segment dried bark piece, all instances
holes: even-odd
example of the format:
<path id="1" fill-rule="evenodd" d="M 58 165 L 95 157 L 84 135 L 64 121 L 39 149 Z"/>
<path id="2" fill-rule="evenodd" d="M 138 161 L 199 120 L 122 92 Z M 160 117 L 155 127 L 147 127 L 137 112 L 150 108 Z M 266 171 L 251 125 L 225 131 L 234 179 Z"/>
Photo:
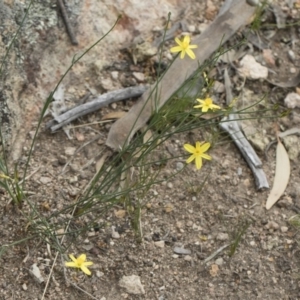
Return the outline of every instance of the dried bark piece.
<path id="1" fill-rule="evenodd" d="M 203 64 L 203 62 L 211 56 L 214 51 L 220 47 L 220 42 L 225 43 L 239 29 L 247 24 L 255 11 L 255 8 L 248 5 L 245 1 L 234 0 L 225 12 L 218 15 L 211 25 L 200 35 L 192 39 L 192 43 L 199 46 L 194 52 L 198 61 L 187 59 L 177 59 L 157 85 L 152 85 L 142 96 L 137 104 L 133 106 L 129 112 L 122 118 L 117 121 L 111 128 L 106 141 L 106 145 L 118 151 L 124 147 L 130 140 L 136 132 L 144 126 L 151 116 L 153 112 L 163 106 L 166 102 L 183 84 L 187 80 L 197 71 L 199 65 Z M 225 1 L 224 5 L 229 2 Z"/>

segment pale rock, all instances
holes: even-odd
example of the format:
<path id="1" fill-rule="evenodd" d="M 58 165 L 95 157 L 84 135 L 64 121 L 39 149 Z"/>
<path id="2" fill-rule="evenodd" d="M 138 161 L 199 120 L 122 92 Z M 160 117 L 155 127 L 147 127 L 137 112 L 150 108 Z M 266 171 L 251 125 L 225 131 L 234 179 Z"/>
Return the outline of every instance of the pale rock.
<path id="1" fill-rule="evenodd" d="M 75 151 L 76 151 L 76 147 L 66 147 L 65 149 L 65 153 L 67 156 L 71 156 L 74 155 Z"/>
<path id="2" fill-rule="evenodd" d="M 117 71 L 112 71 L 111 74 L 112 79 L 117 80 L 119 76 L 119 72 Z"/>
<path id="3" fill-rule="evenodd" d="M 39 180 L 42 184 L 46 184 L 51 182 L 53 180 L 49 177 L 42 176 L 42 178 L 41 176 Z"/>
<path id="4" fill-rule="evenodd" d="M 216 259 L 215 264 L 220 266 L 223 265 L 224 261 L 223 258 L 219 257 L 221 258 Z"/>
<path id="5" fill-rule="evenodd" d="M 215 81 L 213 85 L 213 90 L 215 93 L 219 93 L 220 94 L 224 93 L 225 89 L 225 85 L 221 82 L 217 81 Z"/>
<path id="6" fill-rule="evenodd" d="M 140 277 L 136 275 L 133 275 L 129 276 L 123 276 L 120 280 L 118 285 L 126 289 L 127 293 L 132 294 L 138 295 L 139 294 L 145 294 L 145 291 L 143 285 L 141 284 Z"/>
<path id="7" fill-rule="evenodd" d="M 284 102 L 287 107 L 290 108 L 300 107 L 300 95 L 297 93 L 291 92 L 293 93 L 290 93 L 285 97 Z"/>
<path id="8" fill-rule="evenodd" d="M 255 58 L 251 55 L 248 54 L 244 56 L 240 62 L 240 68 L 238 68 L 238 72 L 239 72 L 241 76 L 251 79 L 261 79 L 259 78 L 266 79 L 268 76 L 268 69 L 257 62 L 256 62 Z"/>
<path id="9" fill-rule="evenodd" d="M 165 241 L 156 241 L 155 240 L 154 245 L 159 248 L 164 248 L 165 244 Z"/>
<path id="10" fill-rule="evenodd" d="M 101 79 L 100 84 L 102 87 L 104 89 L 108 91 L 113 90 L 114 88 L 114 86 L 112 80 L 109 78 L 104 78 L 106 79 Z"/>
<path id="11" fill-rule="evenodd" d="M 143 73 L 139 72 L 134 72 L 132 73 L 135 79 L 139 82 L 144 82 L 145 80 L 145 75 Z"/>
<path id="12" fill-rule="evenodd" d="M 218 233 L 217 238 L 216 236 L 217 240 L 221 241 L 225 241 L 229 239 L 229 235 L 226 233 Z"/>
<path id="13" fill-rule="evenodd" d="M 283 226 L 280 228 L 282 233 L 286 233 L 288 231 L 288 227 L 284 226 Z"/>
<path id="14" fill-rule="evenodd" d="M 298 160 L 299 155 L 300 151 L 300 140 L 298 136 L 294 135 L 291 135 L 284 137 L 283 140 L 286 147 L 288 153 L 289 159 L 295 162 L 299 161 Z"/>
<path id="15" fill-rule="evenodd" d="M 36 264 L 35 262 L 29 269 L 30 276 L 31 275 L 32 275 L 34 279 L 38 284 L 39 282 L 39 284 L 44 282 L 44 279 L 41 274 L 40 270 Z"/>
<path id="16" fill-rule="evenodd" d="M 190 261 L 188 262 L 192 261 L 192 257 L 190 255 L 186 255 L 184 258 L 185 261 Z"/>
<path id="17" fill-rule="evenodd" d="M 274 221 L 270 221 L 264 226 L 268 229 L 270 229 L 277 230 L 279 227 L 278 223 L 277 223 Z"/>
<path id="18" fill-rule="evenodd" d="M 115 239 L 119 239 L 120 238 L 120 234 L 116 231 L 115 230 L 115 226 L 112 226 L 111 229 L 112 230 L 111 237 Z"/>

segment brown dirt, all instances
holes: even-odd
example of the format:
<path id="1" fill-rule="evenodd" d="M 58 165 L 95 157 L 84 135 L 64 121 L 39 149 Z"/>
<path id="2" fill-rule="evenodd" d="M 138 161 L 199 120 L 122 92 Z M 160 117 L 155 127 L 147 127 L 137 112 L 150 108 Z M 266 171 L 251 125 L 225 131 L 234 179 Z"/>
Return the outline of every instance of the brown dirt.
<path id="1" fill-rule="evenodd" d="M 129 215 L 118 216 L 125 207 L 120 203 L 104 214 L 89 214 L 71 226 L 75 230 L 89 224 L 92 217 L 96 219 L 98 225 L 78 237 L 67 252 L 76 254 L 86 253 L 89 260 L 94 262 L 91 278 L 68 268 L 67 278 L 97 298 L 102 300 L 139 299 L 300 299 L 299 273 L 300 257 L 297 229 L 289 225 L 289 218 L 299 212 L 298 204 L 300 192 L 298 181 L 300 172 L 299 159 L 292 161 L 291 178 L 287 189 L 278 204 L 268 212 L 264 207 L 269 191 L 257 192 L 251 171 L 232 142 L 216 143 L 209 153 L 213 158 L 212 162 L 206 161 L 201 171 L 196 171 L 194 165 L 187 165 L 176 177 L 171 176 L 185 159 L 183 144 L 203 140 L 210 135 L 210 131 L 194 130 L 188 133 L 175 135 L 160 147 L 159 151 L 170 158 L 162 168 L 159 178 L 162 182 L 153 186 L 143 200 L 146 205 L 142 210 L 141 217 L 143 239 L 140 243 L 132 227 L 132 220 Z M 26 191 L 29 200 L 46 216 L 73 202 L 95 173 L 95 165 L 101 153 L 111 123 L 87 124 L 98 122 L 109 112 L 131 108 L 133 101 L 123 101 L 114 108 L 108 107 L 76 122 L 70 132 L 74 138 L 70 141 L 62 130 L 54 134 L 44 131 L 39 134 L 28 171 L 32 176 L 27 180 Z M 49 275 L 56 251 L 52 246 L 50 254 L 43 239 L 36 238 L 8 248 L 1 258 L 0 292 L 2 299 L 41 299 L 45 284 L 37 284 L 29 274 L 28 269 L 36 262 L 46 280 Z M 283 80 L 292 77 L 291 68 L 297 68 L 299 60 L 299 25 L 279 30 L 275 28 L 275 34 L 271 39 L 271 49 L 282 62 L 271 67 Z M 8 200 L 7 194 L 1 193 L 2 224 L 0 236 L 1 246 L 29 237 L 32 226 L 21 213 L 30 211 L 28 205 L 24 204 L 21 211 L 7 204 Z M 51 275 L 50 285 L 47 290 L 46 299 L 91 299 L 86 295 L 66 282 L 60 256 Z M 149 74 L 149 60 L 135 67 L 129 57 L 124 53 L 119 56 L 118 67 L 112 66 L 105 74 L 109 77 L 112 71 L 119 70 L 120 86 L 135 82 L 132 72 L 137 71 Z M 268 93 L 270 101 L 283 107 L 283 98 L 291 89 L 278 89 L 274 96 L 274 87 L 265 81 L 247 81 L 245 88 L 254 92 L 258 99 Z M 117 284 L 123 275 L 139 275 L 145 290 L 145 295 L 130 295 Z M 274 175 L 275 163 L 275 147 L 269 151 L 269 160 L 265 159 L 264 153 L 258 152 L 271 186 Z M 300 111 L 296 108 L 290 115 L 279 121 L 283 130 L 298 125 L 296 121 Z M 235 252 L 231 256 L 232 246 L 228 246 L 207 263 L 203 261 L 221 247 L 232 244 L 244 230 Z M 99 134 L 98 138 L 73 156 L 66 154 L 68 147 L 79 149 L 85 142 L 90 141 Z M 32 131 L 23 150 L 20 169 L 24 166 L 32 138 Z M 273 140 L 272 121 L 264 122 L 266 139 Z M 174 253 L 174 246 L 183 247 L 191 251 L 190 255 L 178 255 Z M 295 63 L 288 60 L 287 52 L 294 40 Z M 119 238 L 112 238 L 112 225 L 119 234 Z M 62 168 L 71 157 L 72 161 L 62 174 Z M 254 55 L 261 57 L 261 51 L 254 47 Z M 149 172 L 153 172 L 158 167 L 153 165 Z M 193 23 L 198 24 L 194 16 Z M 260 34 L 267 34 L 261 29 Z"/>

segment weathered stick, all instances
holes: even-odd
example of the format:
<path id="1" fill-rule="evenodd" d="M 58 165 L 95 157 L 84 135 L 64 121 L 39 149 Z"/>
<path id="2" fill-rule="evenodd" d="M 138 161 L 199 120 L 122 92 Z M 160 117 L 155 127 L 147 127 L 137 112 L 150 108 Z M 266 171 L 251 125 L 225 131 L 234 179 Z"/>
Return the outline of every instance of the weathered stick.
<path id="1" fill-rule="evenodd" d="M 238 114 L 232 113 L 227 117 L 223 118 L 219 124 L 220 127 L 229 134 L 236 145 L 242 154 L 252 171 L 255 178 L 256 185 L 257 189 L 270 188 L 265 174 L 262 168 L 262 163 L 255 151 L 251 145 L 242 132 L 238 122 L 239 117 Z M 227 69 L 226 68 L 224 74 L 226 93 L 226 101 L 228 106 L 233 99 L 231 91 L 231 84 L 230 79 L 228 75 Z"/>
<path id="2" fill-rule="evenodd" d="M 188 58 L 182 59 L 177 59 L 171 66 L 164 76 L 157 85 L 152 85 L 142 96 L 136 105 L 135 104 L 127 114 L 112 125 L 106 141 L 106 145 L 117 151 L 124 147 L 138 130 L 144 126 L 151 116 L 153 112 L 163 106 L 170 97 L 182 86 L 184 82 L 192 76 L 204 62 L 207 59 L 240 28 L 247 25 L 255 11 L 255 8 L 248 5 L 245 0 L 232 0 L 226 11 L 219 15 L 207 29 L 199 36 L 192 39 L 192 44 L 197 44 L 198 48 L 194 51 L 197 61 Z"/>
<path id="3" fill-rule="evenodd" d="M 146 91 L 147 87 L 145 86 L 138 86 L 134 87 L 130 87 L 106 93 L 102 95 L 87 103 L 77 106 L 54 118 L 55 119 L 50 121 L 46 124 L 46 128 L 50 127 L 52 132 L 54 132 L 60 128 L 66 125 L 72 121 L 78 118 L 95 111 L 114 102 L 124 100 L 129 98 L 138 97 Z M 55 121 L 59 123 L 57 124 L 53 125 Z"/>

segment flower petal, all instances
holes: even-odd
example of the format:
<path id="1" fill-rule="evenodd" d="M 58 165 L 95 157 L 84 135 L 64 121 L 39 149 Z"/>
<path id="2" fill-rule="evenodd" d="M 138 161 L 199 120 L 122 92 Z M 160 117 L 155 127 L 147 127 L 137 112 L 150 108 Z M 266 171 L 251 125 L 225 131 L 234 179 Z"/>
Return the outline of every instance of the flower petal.
<path id="1" fill-rule="evenodd" d="M 196 157 L 194 154 L 190 156 L 186 161 L 186 163 L 191 163 Z"/>
<path id="2" fill-rule="evenodd" d="M 185 35 L 183 41 L 183 43 L 189 44 L 190 42 L 190 36 L 189 35 Z"/>
<path id="3" fill-rule="evenodd" d="M 201 143 L 198 141 L 196 143 L 196 147 L 195 147 L 197 152 L 202 151 Z"/>
<path id="4" fill-rule="evenodd" d="M 77 261 L 82 263 L 85 262 L 86 258 L 86 254 L 81 254 L 77 259 Z"/>
<path id="5" fill-rule="evenodd" d="M 210 143 L 206 142 L 208 143 L 204 143 L 201 147 L 201 151 L 203 152 L 206 152 L 210 147 L 211 146 Z"/>
<path id="6" fill-rule="evenodd" d="M 83 264 L 84 266 L 88 266 L 93 265 L 93 262 L 84 262 Z"/>
<path id="7" fill-rule="evenodd" d="M 82 265 L 81 268 L 82 271 L 87 275 L 91 275 L 91 272 L 86 266 Z"/>
<path id="8" fill-rule="evenodd" d="M 177 37 L 176 36 L 175 41 L 179 46 L 182 46 L 182 44 L 181 40 Z"/>
<path id="9" fill-rule="evenodd" d="M 65 262 L 65 266 L 69 267 L 73 267 L 78 268 L 78 264 L 74 262 Z"/>
<path id="10" fill-rule="evenodd" d="M 171 53 L 181 52 L 182 50 L 183 49 L 179 46 L 174 46 L 176 47 L 172 47 L 170 50 Z"/>
<path id="11" fill-rule="evenodd" d="M 201 169 L 202 165 L 202 158 L 199 156 L 197 156 L 195 160 L 196 165 L 196 169 L 199 169 L 197 170 Z"/>
<path id="12" fill-rule="evenodd" d="M 191 50 L 189 49 L 191 48 L 187 48 L 186 51 L 187 55 L 192 59 L 195 59 L 196 57 L 193 51 Z"/>
<path id="13" fill-rule="evenodd" d="M 195 147 L 189 144 L 184 144 L 184 149 L 188 152 L 194 154 L 194 153 L 196 149 Z"/>
<path id="14" fill-rule="evenodd" d="M 210 155 L 206 154 L 202 154 L 201 157 L 208 160 L 212 160 L 212 157 Z"/>
<path id="15" fill-rule="evenodd" d="M 77 264 L 77 259 L 71 254 L 69 254 L 69 256 L 73 262 Z"/>
<path id="16" fill-rule="evenodd" d="M 189 45 L 189 49 L 194 49 L 199 47 L 196 45 Z"/>
<path id="17" fill-rule="evenodd" d="M 181 53 L 180 58 L 183 59 L 186 53 L 186 51 L 182 49 Z"/>

